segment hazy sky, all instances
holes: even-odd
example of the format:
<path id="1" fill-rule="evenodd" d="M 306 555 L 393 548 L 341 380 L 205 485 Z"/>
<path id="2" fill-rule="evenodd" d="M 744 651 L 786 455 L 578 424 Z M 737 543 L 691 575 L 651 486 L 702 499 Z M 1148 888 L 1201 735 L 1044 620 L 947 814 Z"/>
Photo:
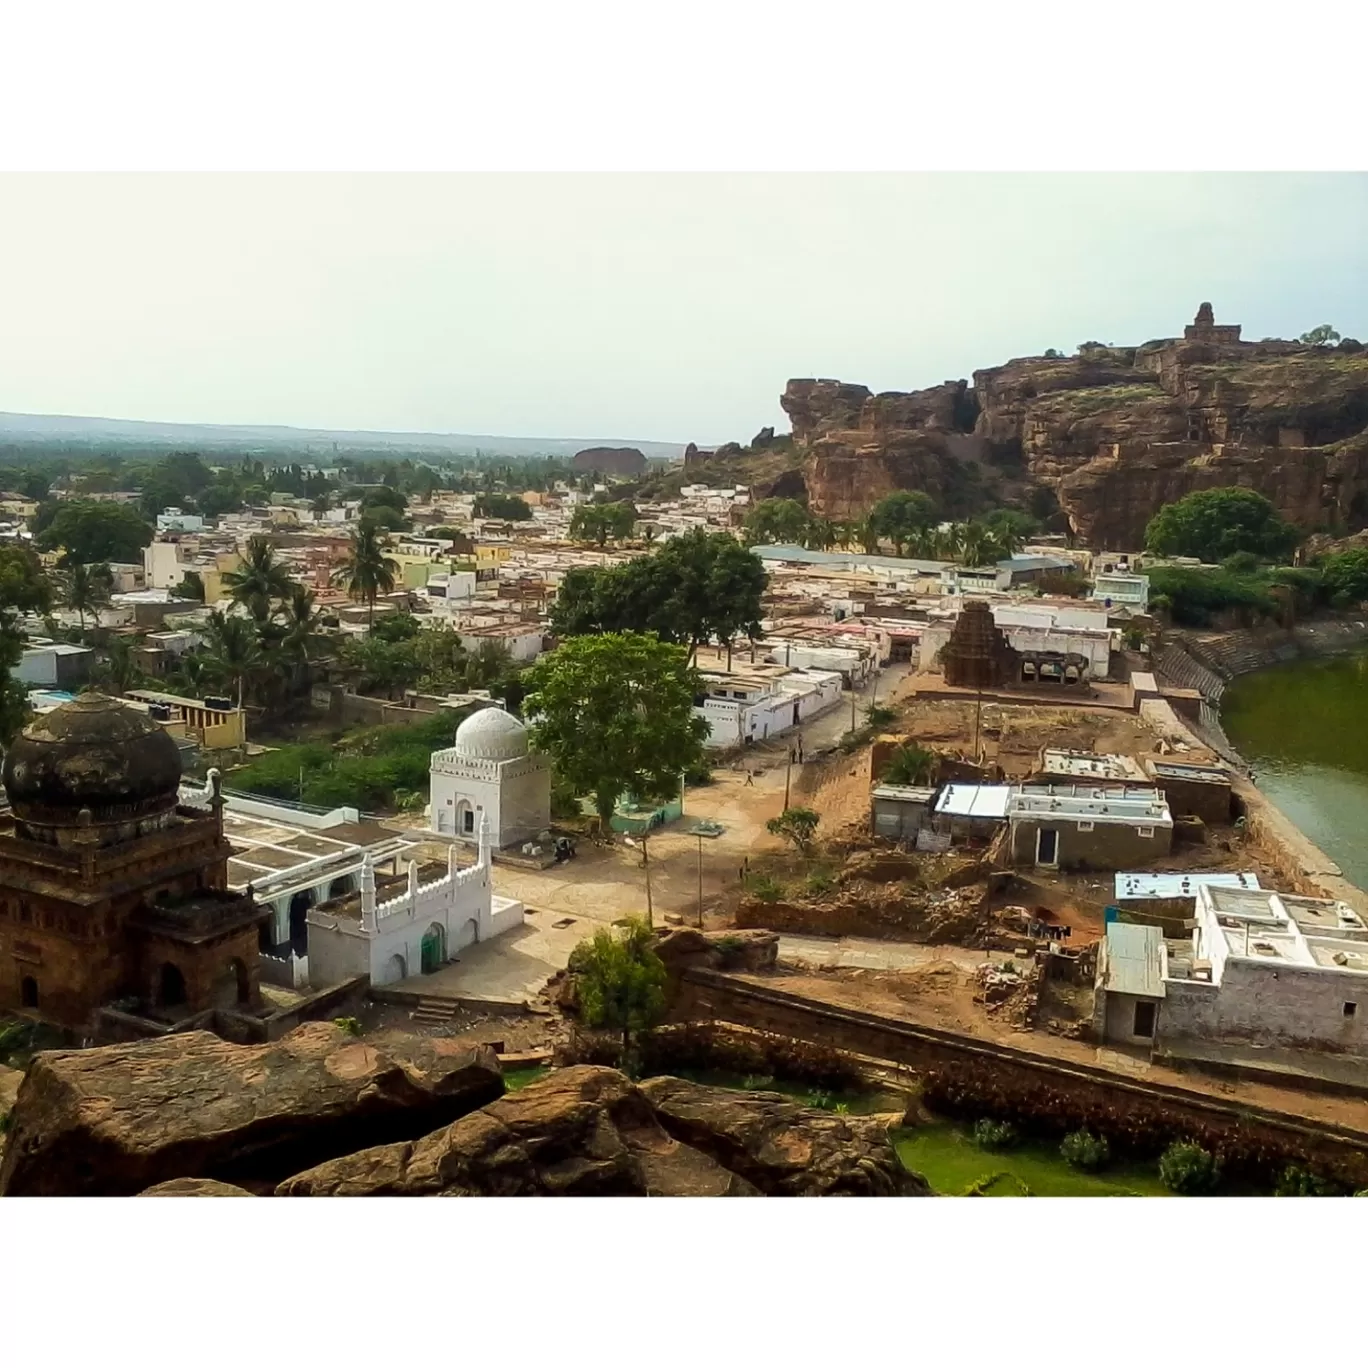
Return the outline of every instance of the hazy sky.
<path id="1" fill-rule="evenodd" d="M 1178 332 L 1205 298 L 1250 338 L 1294 335 L 1325 321 L 1368 342 L 1368 176 L 1361 174 L 1010 175 L 522 175 L 230 176 L 0 175 L 0 410 L 185 421 L 711 442 L 748 439 L 763 424 L 787 425 L 776 400 L 789 376 L 831 376 L 881 389 L 917 388 L 1052 346 L 1069 351 L 1084 339 L 1130 344 Z"/>

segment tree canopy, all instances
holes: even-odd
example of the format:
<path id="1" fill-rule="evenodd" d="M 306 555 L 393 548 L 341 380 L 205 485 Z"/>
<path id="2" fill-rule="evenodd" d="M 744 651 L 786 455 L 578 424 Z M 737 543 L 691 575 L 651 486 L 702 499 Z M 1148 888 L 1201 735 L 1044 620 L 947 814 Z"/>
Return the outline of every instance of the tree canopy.
<path id="1" fill-rule="evenodd" d="M 938 516 L 935 502 L 922 491 L 898 490 L 882 498 L 870 512 L 868 520 L 871 529 L 878 535 L 892 541 L 900 556 L 904 546 L 915 537 L 933 526 Z"/>
<path id="2" fill-rule="evenodd" d="M 1298 340 L 1304 344 L 1315 346 L 1328 346 L 1340 341 L 1340 335 L 1330 324 L 1322 324 L 1302 335 Z"/>
<path id="3" fill-rule="evenodd" d="M 103 501 L 74 499 L 62 501 L 54 510 L 36 539 L 40 550 L 64 549 L 66 563 L 141 563 L 143 550 L 153 539 L 154 529 L 135 509 L 128 505 Z"/>
<path id="4" fill-rule="evenodd" d="M 618 1032 L 621 1040 L 621 1067 L 630 1073 L 635 1073 L 634 1036 L 656 1024 L 664 1016 L 666 968 L 655 951 L 651 929 L 640 919 L 627 919 L 616 928 L 600 928 L 590 941 L 581 942 L 572 953 L 567 966 L 575 979 L 580 1016 L 588 1027 Z"/>
<path id="5" fill-rule="evenodd" d="M 1270 501 L 1256 491 L 1234 486 L 1194 492 L 1162 508 L 1148 523 L 1145 540 L 1146 549 L 1155 554 L 1197 557 L 1209 563 L 1216 563 L 1244 550 L 1266 559 L 1281 559 L 1289 555 L 1302 538 L 1297 529 L 1282 519 Z"/>
<path id="6" fill-rule="evenodd" d="M 334 581 L 342 585 L 353 600 L 367 604 L 369 621 L 373 622 L 375 601 L 381 595 L 393 592 L 399 571 L 398 563 L 386 554 L 384 537 L 380 528 L 368 518 L 362 517 L 353 529 L 349 554 L 334 575 Z"/>
<path id="7" fill-rule="evenodd" d="M 768 579 L 760 560 L 725 532 L 711 533 L 699 528 L 663 543 L 651 556 L 638 557 L 616 568 L 573 568 L 565 576 L 552 609 L 552 631 L 564 638 L 599 632 L 653 632 L 662 640 L 688 644 L 690 657 L 699 645 L 715 637 L 726 646 L 742 635 L 758 635 L 762 595 Z"/>
<path id="8" fill-rule="evenodd" d="M 12 677 L 11 672 L 21 659 L 25 640 L 17 621 L 22 614 L 46 612 L 51 602 L 51 586 L 36 556 L 26 547 L 15 544 L 0 545 L 0 744 L 7 745 L 24 721 L 28 711 L 27 686 Z"/>
<path id="9" fill-rule="evenodd" d="M 762 499 L 752 507 L 745 520 L 745 537 L 748 544 L 805 544 L 808 537 L 810 523 L 808 510 L 796 500 L 785 498 Z"/>
<path id="10" fill-rule="evenodd" d="M 482 494 L 474 500 L 473 511 L 476 517 L 509 521 L 529 521 L 532 516 L 531 508 L 523 498 L 515 495 L 490 492 Z"/>
<path id="11" fill-rule="evenodd" d="M 629 794 L 640 800 L 663 801 L 678 793 L 683 773 L 700 762 L 709 724 L 693 714 L 694 699 L 703 689 L 684 648 L 643 633 L 614 632 L 569 638 L 527 671 L 525 714 L 529 718 L 532 744 L 552 758 L 557 774 L 579 793 L 591 795 L 605 831 L 621 798 Z"/>
<path id="12" fill-rule="evenodd" d="M 601 547 L 609 540 L 623 540 L 631 536 L 637 517 L 636 508 L 629 502 L 620 501 L 611 503 L 582 505 L 575 509 L 570 522 L 570 536 L 577 540 L 596 542 Z"/>

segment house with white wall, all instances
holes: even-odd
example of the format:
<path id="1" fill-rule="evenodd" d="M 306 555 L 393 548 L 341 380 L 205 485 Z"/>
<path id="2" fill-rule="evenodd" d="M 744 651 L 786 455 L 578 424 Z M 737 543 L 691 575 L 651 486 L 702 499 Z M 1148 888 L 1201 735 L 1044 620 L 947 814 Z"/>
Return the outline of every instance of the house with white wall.
<path id="1" fill-rule="evenodd" d="M 416 861 L 408 865 L 407 885 L 400 892 L 378 897 L 374 866 L 368 856 L 361 868 L 359 893 L 312 908 L 308 914 L 308 969 L 310 985 L 316 989 L 366 974 L 373 985 L 382 986 L 439 968 L 461 950 L 523 925 L 525 910 L 522 902 L 494 895 L 491 884 L 492 848 L 489 823 L 483 823 L 476 865 L 459 869 L 456 844 L 450 845 L 446 873 L 423 884 Z"/>
<path id="2" fill-rule="evenodd" d="M 704 745 L 717 749 L 761 741 L 790 732 L 808 720 L 840 704 L 844 680 L 840 672 L 814 669 L 788 669 L 775 665 L 743 665 L 731 670 L 699 670 L 706 689 L 694 698 L 694 715 L 705 719 L 710 729 Z"/>
<path id="3" fill-rule="evenodd" d="M 1105 1040 L 1149 1046 L 1156 1057 L 1201 1058 L 1223 1050 L 1231 1057 L 1279 1063 L 1321 1055 L 1368 1078 L 1368 924 L 1345 903 L 1272 891 L 1203 883 L 1195 889 L 1194 926 L 1189 940 L 1165 939 L 1159 926 L 1111 923 L 1100 955 L 1094 1020 Z M 1140 953 L 1140 941 L 1149 969 L 1137 976 L 1115 968 L 1120 959 Z"/>

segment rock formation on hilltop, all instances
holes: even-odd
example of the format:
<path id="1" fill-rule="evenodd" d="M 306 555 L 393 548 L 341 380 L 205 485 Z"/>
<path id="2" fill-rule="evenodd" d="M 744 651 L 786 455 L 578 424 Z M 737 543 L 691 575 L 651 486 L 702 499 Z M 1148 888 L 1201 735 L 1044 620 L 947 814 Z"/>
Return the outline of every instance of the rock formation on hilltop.
<path id="1" fill-rule="evenodd" d="M 572 459 L 572 469 L 582 473 L 594 472 L 627 478 L 637 477 L 645 473 L 649 463 L 647 458 L 639 449 L 628 447 L 592 447 L 577 452 Z"/>
<path id="2" fill-rule="evenodd" d="M 833 520 L 857 520 L 895 488 L 918 488 L 930 493 L 947 516 L 967 516 L 999 502 L 1020 503 L 1042 514 L 1058 508 L 1086 544 L 1129 550 L 1142 544 L 1146 523 L 1161 506 L 1195 490 L 1238 484 L 1258 490 L 1307 533 L 1322 528 L 1355 531 L 1368 526 L 1368 352 L 1351 340 L 1334 347 L 1275 340 L 1242 342 L 1239 325 L 1219 323 L 1205 302 L 1181 336 L 1124 348 L 1085 343 L 1074 356 L 1025 357 L 974 372 L 972 385 L 958 380 L 920 391 L 873 394 L 866 386 L 827 379 L 790 380 L 780 401 L 793 426 L 785 468 L 777 471 L 770 451 L 752 450 L 757 495 L 806 496 L 813 511 Z M 745 478 L 733 460 L 724 472 L 731 478 Z M 694 453 L 696 466 L 708 465 L 707 453 Z"/>

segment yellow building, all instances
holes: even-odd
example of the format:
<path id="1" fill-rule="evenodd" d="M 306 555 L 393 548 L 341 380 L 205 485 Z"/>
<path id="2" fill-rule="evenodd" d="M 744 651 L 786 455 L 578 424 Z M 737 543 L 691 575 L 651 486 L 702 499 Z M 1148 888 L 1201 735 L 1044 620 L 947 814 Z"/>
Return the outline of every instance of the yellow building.
<path id="1" fill-rule="evenodd" d="M 511 548 L 505 545 L 477 544 L 475 550 L 475 567 L 477 580 L 488 580 L 497 579 L 499 568 L 510 560 Z"/>
<path id="2" fill-rule="evenodd" d="M 152 690 L 133 689 L 126 692 L 126 698 L 148 705 L 154 716 L 164 712 L 158 719 L 174 734 L 193 736 L 202 748 L 209 750 L 227 749 L 245 745 L 245 712 L 234 707 L 227 709 L 209 707 L 206 702 Z M 159 705 L 153 712 L 153 705 Z"/>
<path id="3" fill-rule="evenodd" d="M 241 556 L 235 551 L 221 552 L 216 556 L 214 567 L 199 569 L 205 592 L 205 604 L 209 606 L 217 604 L 230 596 L 223 584 L 223 575 L 240 570 L 243 563 Z"/>

